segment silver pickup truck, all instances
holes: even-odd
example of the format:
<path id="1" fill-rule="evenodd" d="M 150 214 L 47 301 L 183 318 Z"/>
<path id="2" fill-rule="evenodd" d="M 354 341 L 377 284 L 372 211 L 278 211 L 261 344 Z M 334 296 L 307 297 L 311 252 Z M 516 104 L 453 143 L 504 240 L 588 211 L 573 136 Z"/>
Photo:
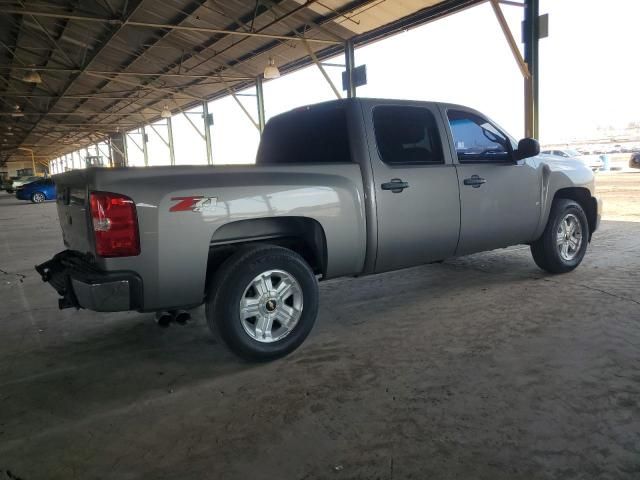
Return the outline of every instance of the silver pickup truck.
<path id="1" fill-rule="evenodd" d="M 318 280 L 378 273 L 517 244 L 530 244 L 535 264 L 551 273 L 569 272 L 580 264 L 599 221 L 601 205 L 594 195 L 594 174 L 580 162 L 539 157 L 539 144 L 530 138 L 517 142 L 480 112 L 458 105 L 411 101 L 348 99 L 304 107 L 272 118 L 266 126 L 254 166 L 199 166 L 78 170 L 55 176 L 58 212 L 66 250 L 35 268 L 61 294 L 60 306 L 105 311 L 174 311 L 206 304 L 206 321 L 236 354 L 261 361 L 290 353 L 302 343 L 313 326 L 318 310 Z"/>

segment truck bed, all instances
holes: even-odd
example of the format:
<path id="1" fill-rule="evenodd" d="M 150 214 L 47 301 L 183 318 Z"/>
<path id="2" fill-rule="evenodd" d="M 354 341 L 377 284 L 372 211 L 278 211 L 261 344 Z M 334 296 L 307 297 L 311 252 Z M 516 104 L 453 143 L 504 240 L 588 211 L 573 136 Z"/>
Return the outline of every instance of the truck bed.
<path id="1" fill-rule="evenodd" d="M 58 192 L 57 207 L 65 244 L 68 249 L 93 256 L 98 267 L 106 271 L 133 270 L 145 279 L 143 303 L 141 310 L 201 304 L 204 294 L 202 287 L 206 274 L 208 251 L 220 227 L 250 219 L 299 216 L 315 220 L 322 226 L 332 254 L 326 267 L 326 277 L 362 272 L 366 248 L 366 233 L 363 183 L 359 165 L 354 163 L 277 165 L 156 167 L 146 168 L 93 168 L 69 172 L 54 176 Z M 141 252 L 138 257 L 104 258 L 95 255 L 89 207 L 89 194 L 93 191 L 113 192 L 130 197 L 135 202 L 138 218 Z M 164 306 L 163 299 L 171 300 Z"/>

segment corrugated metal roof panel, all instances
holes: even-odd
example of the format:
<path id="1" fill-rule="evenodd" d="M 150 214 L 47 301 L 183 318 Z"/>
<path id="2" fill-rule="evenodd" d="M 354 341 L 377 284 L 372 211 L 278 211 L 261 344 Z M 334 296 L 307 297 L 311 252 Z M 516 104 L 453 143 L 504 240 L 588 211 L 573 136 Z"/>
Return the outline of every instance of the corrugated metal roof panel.
<path id="1" fill-rule="evenodd" d="M 19 134 L 12 137 L 12 144 L 0 151 L 0 162 L 20 144 L 36 145 L 39 154 L 53 157 L 74 149 L 71 144 L 87 141 L 88 130 L 75 125 L 105 125 L 94 129 L 105 134 L 122 126 L 142 123 L 160 111 L 171 97 L 173 106 L 186 107 L 201 99 L 228 95 L 228 88 L 239 89 L 248 86 L 263 70 L 271 55 L 284 73 L 310 63 L 306 48 L 296 37 L 327 41 L 309 45 L 321 58 L 339 53 L 345 40 L 353 38 L 369 40 L 388 34 L 381 29 L 390 24 L 410 23 L 413 17 L 423 22 L 425 12 L 445 6 L 450 10 L 478 3 L 483 0 L 273 0 L 257 2 L 253 0 L 227 0 L 220 2 L 201 0 L 111 0 L 107 2 L 81 2 L 66 0 L 4 3 L 0 18 L 0 39 L 10 48 L 0 51 L 0 74 L 4 79 L 1 93 L 5 106 L 18 105 L 25 115 L 22 119 L 0 114 L 0 125 L 12 125 Z M 29 65 L 38 68 L 43 80 L 39 85 L 23 83 L 21 79 Z M 52 113 L 70 113 L 66 117 Z M 108 117 L 104 112 L 119 113 Z"/>

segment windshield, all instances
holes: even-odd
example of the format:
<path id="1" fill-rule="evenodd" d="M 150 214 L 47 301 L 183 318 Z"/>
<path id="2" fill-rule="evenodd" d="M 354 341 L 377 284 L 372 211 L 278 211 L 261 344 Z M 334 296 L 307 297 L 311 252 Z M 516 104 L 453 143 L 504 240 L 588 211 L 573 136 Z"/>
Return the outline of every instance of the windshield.
<path id="1" fill-rule="evenodd" d="M 568 155 L 572 157 L 576 157 L 581 155 L 580 152 L 577 151 L 572 149 L 568 149 L 570 150 L 565 150 L 565 151 Z"/>

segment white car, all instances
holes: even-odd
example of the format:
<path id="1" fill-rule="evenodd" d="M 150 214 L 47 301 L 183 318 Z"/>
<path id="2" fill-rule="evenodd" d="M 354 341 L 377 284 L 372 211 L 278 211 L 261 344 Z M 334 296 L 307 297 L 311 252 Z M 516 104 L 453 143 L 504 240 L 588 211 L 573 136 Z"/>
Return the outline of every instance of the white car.
<path id="1" fill-rule="evenodd" d="M 29 183 L 42 179 L 42 177 L 36 176 L 22 176 L 24 177 L 19 177 L 12 182 L 11 187 L 6 189 L 7 193 L 14 193 L 17 188 Z"/>
<path id="2" fill-rule="evenodd" d="M 570 158 L 575 159 L 580 161 L 588 167 L 595 172 L 599 170 L 603 167 L 603 162 L 599 155 L 584 155 L 577 151 L 572 149 L 552 149 L 540 151 L 542 155 L 552 155 L 565 158 Z"/>

